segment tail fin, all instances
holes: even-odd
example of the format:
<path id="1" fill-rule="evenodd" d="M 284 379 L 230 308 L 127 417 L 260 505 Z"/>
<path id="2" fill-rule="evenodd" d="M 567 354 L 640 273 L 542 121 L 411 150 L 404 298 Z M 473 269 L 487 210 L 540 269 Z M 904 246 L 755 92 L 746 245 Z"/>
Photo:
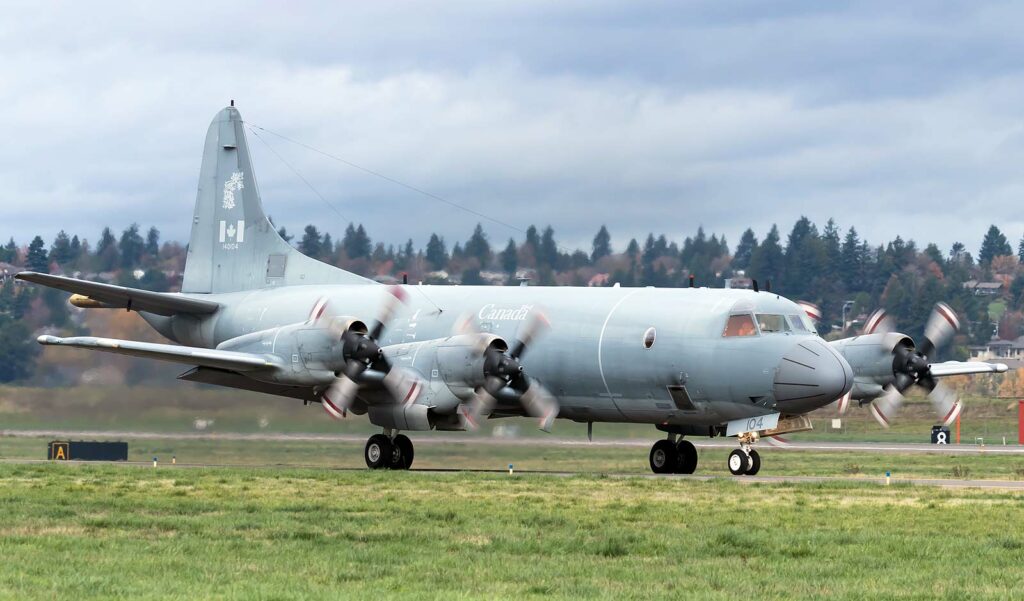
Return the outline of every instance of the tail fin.
<path id="1" fill-rule="evenodd" d="M 232 106 L 220 110 L 211 123 L 206 138 L 182 289 L 185 293 L 222 293 L 288 285 L 313 284 L 369 284 L 373 281 L 304 256 L 280 237 L 264 213 L 254 175 L 242 120 L 237 109 Z"/>

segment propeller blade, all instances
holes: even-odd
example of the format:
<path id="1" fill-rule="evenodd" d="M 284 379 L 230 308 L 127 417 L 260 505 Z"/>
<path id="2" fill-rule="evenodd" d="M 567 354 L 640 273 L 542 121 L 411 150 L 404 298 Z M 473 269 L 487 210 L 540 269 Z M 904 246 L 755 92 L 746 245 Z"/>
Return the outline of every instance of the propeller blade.
<path id="1" fill-rule="evenodd" d="M 480 427 L 485 419 L 491 414 L 496 403 L 496 399 L 487 391 L 485 387 L 480 387 L 472 399 L 467 403 L 460 405 L 458 411 L 460 415 L 462 424 L 465 429 L 469 431 L 477 431 Z"/>
<path id="2" fill-rule="evenodd" d="M 531 379 L 530 384 L 521 397 L 520 401 L 525 409 L 530 415 L 539 419 L 539 429 L 546 432 L 550 432 L 554 421 L 558 414 L 560 409 L 557 401 L 554 396 L 535 380 Z"/>
<path id="3" fill-rule="evenodd" d="M 541 310 L 534 310 L 529 315 L 529 319 L 520 328 L 517 334 L 517 340 L 508 354 L 514 359 L 518 359 L 531 344 L 536 337 L 550 328 L 550 322 Z"/>
<path id="4" fill-rule="evenodd" d="M 808 301 L 803 301 L 797 301 L 797 303 L 805 312 L 810 319 L 816 324 L 822 319 L 822 309 L 817 305 Z"/>
<path id="5" fill-rule="evenodd" d="M 894 322 L 884 309 L 876 309 L 868 318 L 864 326 L 862 333 L 866 335 L 876 333 L 888 333 L 894 331 Z"/>
<path id="6" fill-rule="evenodd" d="M 397 313 L 400 306 L 406 302 L 406 293 L 401 287 L 396 285 L 388 288 L 388 294 L 381 306 L 376 322 L 370 331 L 369 338 L 375 341 L 379 339 L 385 328 L 391 321 Z"/>
<path id="7" fill-rule="evenodd" d="M 424 383 L 413 371 L 403 368 L 391 368 L 384 377 L 383 384 L 388 391 L 391 397 L 398 403 L 409 405 L 414 404 L 420 394 L 424 389 Z"/>
<path id="8" fill-rule="evenodd" d="M 956 314 L 949 305 L 939 302 L 935 306 L 927 322 L 924 333 L 924 341 L 918 350 L 922 355 L 929 356 L 936 349 L 944 347 L 960 329 L 960 323 Z"/>
<path id="9" fill-rule="evenodd" d="M 871 413 L 878 423 L 885 428 L 889 428 L 892 420 L 896 415 L 903 401 L 903 396 L 898 389 L 891 385 L 886 387 L 886 392 L 880 397 L 871 402 L 870 409 Z"/>
<path id="10" fill-rule="evenodd" d="M 837 406 L 839 415 L 844 415 L 848 409 L 851 401 L 851 392 L 848 392 L 837 400 Z"/>
<path id="11" fill-rule="evenodd" d="M 323 393 L 321 397 L 321 403 L 330 416 L 337 418 L 341 418 L 345 417 L 353 402 L 358 390 L 358 384 L 347 376 L 343 375 L 337 377 L 328 387 Z"/>
<path id="12" fill-rule="evenodd" d="M 962 411 L 962 404 L 956 391 L 948 385 L 930 378 L 931 389 L 928 393 L 928 397 L 931 402 L 936 413 L 939 417 L 943 426 L 948 426 L 956 421 Z M 930 386 L 925 385 L 926 389 Z"/>

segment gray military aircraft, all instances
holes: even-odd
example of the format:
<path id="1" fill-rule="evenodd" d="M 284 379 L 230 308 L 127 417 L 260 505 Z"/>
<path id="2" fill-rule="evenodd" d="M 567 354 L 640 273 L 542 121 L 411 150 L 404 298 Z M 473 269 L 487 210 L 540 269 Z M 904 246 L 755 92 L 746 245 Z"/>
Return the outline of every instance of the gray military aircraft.
<path id="1" fill-rule="evenodd" d="M 331 416 L 365 415 L 384 432 L 370 437 L 363 453 L 369 468 L 409 469 L 414 457 L 413 442 L 399 431 L 468 430 L 488 418 L 530 415 L 547 431 L 556 417 L 586 423 L 603 422 L 651 423 L 668 435 L 650 449 L 650 466 L 655 473 L 693 473 L 698 464 L 696 448 L 685 436 L 737 436 L 739 446 L 727 459 L 732 474 L 757 474 L 761 461 L 752 445 L 761 437 L 811 429 L 807 413 L 834 402 L 872 401 L 876 416 L 892 419 L 902 394 L 915 384 L 928 390 L 946 422 L 959 413 L 960 401 L 937 378 L 957 374 L 1005 371 L 1006 366 L 977 363 L 928 363 L 928 355 L 951 337 L 958 324 L 949 307 L 938 306 L 920 348 L 879 314 L 863 335 L 830 343 L 821 340 L 801 305 L 768 291 L 697 288 L 675 289 L 635 288 L 385 286 L 302 255 L 278 235 L 262 208 L 241 116 L 233 104 L 217 113 L 207 133 L 181 293 L 159 293 L 26 271 L 17 278 L 72 293 L 70 302 L 78 307 L 134 310 L 173 345 L 90 337 L 39 336 L 40 344 L 76 347 L 192 365 L 180 379 L 277 395 L 321 404 Z"/>

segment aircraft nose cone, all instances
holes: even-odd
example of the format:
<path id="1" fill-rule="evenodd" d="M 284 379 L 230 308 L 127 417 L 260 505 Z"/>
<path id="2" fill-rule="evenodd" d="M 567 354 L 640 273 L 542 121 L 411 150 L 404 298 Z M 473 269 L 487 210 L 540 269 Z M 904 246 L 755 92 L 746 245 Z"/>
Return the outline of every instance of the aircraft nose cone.
<path id="1" fill-rule="evenodd" d="M 853 373 L 851 367 L 841 355 L 820 339 L 807 339 L 797 343 L 785 353 L 777 368 L 773 388 L 774 395 L 780 411 L 787 412 L 806 412 L 831 403 L 850 390 L 853 384 Z"/>

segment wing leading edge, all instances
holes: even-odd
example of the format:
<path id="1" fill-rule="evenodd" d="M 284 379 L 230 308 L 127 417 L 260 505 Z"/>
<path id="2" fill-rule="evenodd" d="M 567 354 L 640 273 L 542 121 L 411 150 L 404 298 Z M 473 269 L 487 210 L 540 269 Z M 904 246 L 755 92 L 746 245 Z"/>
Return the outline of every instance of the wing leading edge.
<path id="1" fill-rule="evenodd" d="M 935 377 L 944 377 L 958 375 L 964 375 L 990 373 L 1005 373 L 1008 369 L 1008 365 L 1000 363 L 970 362 L 964 362 L 950 361 L 948 362 L 932 364 L 929 367 L 929 373 Z"/>
<path id="2" fill-rule="evenodd" d="M 94 337 L 77 337 L 63 338 L 47 335 L 43 335 L 36 340 L 41 344 L 46 345 L 76 347 L 112 353 L 234 371 L 253 371 L 279 367 L 281 361 L 274 356 L 249 353 L 154 343 Z"/>
<path id="3" fill-rule="evenodd" d="M 35 272 L 20 272 L 14 278 L 88 297 L 102 308 L 122 308 L 168 316 L 184 313 L 189 314 L 208 314 L 216 312 L 221 306 L 216 302 L 170 293 L 161 293 Z"/>

